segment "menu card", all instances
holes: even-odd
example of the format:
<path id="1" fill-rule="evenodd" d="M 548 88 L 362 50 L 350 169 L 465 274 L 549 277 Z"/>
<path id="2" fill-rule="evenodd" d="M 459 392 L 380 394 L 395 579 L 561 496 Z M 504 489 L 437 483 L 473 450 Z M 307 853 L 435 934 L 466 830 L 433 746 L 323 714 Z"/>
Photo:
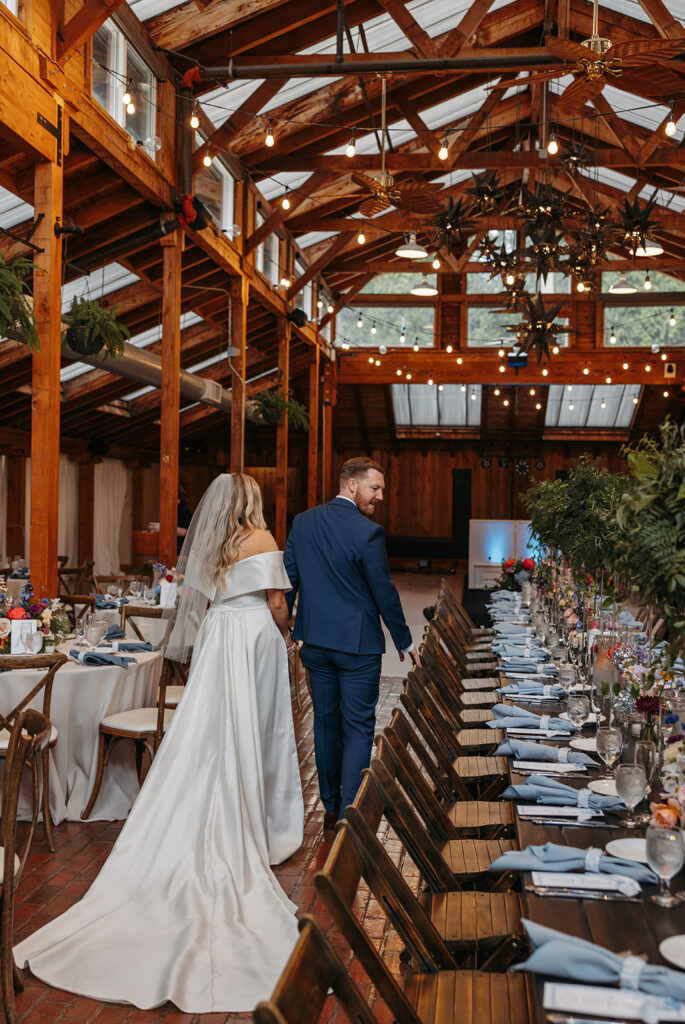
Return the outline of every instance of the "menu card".
<path id="1" fill-rule="evenodd" d="M 674 1021 L 685 1021 L 685 1004 L 670 999 L 649 995 L 639 991 L 605 987 L 545 982 L 543 990 L 543 1007 L 547 1010 L 562 1011 L 575 1014 L 587 1014 L 600 1017 L 608 1017 L 614 1020 L 626 1019 L 633 1020 Z"/>

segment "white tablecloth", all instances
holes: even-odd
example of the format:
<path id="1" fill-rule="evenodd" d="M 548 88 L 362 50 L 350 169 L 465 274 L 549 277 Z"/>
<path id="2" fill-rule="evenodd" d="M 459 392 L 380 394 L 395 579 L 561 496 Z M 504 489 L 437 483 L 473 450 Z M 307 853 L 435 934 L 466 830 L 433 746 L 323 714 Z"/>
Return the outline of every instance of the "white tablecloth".
<path id="1" fill-rule="evenodd" d="M 165 619 L 139 618 L 136 623 L 146 640 L 156 646 L 164 640 L 167 627 L 170 623 Z M 108 626 L 115 624 L 119 625 L 121 620 L 120 609 L 95 609 L 96 619 L 106 622 Z M 126 635 L 138 642 L 139 638 L 132 629 L 131 624 L 127 620 Z M 136 607 L 131 603 L 128 607 Z"/>
<path id="2" fill-rule="evenodd" d="M 156 652 L 135 654 L 137 664 L 125 669 L 117 667 L 89 667 L 70 661 L 58 669 L 54 677 L 50 718 L 59 733 L 58 742 L 51 752 L 50 781 L 50 804 L 53 821 L 78 820 L 88 801 L 96 774 L 99 721 L 106 715 L 138 707 L 152 706 L 155 702 L 162 663 L 161 653 Z M 135 768 L 133 741 L 121 740 L 105 770 L 98 799 L 91 815 L 91 820 L 119 820 L 127 816 L 139 789 Z M 8 712 L 33 685 L 39 670 L 26 669 L 0 673 L 0 711 Z M 31 813 L 30 790 L 27 777 L 22 788 L 19 812 L 21 819 L 29 818 Z M 42 711 L 43 695 L 42 691 L 30 706 Z M 59 649 L 66 653 L 75 645 L 70 641 Z"/>

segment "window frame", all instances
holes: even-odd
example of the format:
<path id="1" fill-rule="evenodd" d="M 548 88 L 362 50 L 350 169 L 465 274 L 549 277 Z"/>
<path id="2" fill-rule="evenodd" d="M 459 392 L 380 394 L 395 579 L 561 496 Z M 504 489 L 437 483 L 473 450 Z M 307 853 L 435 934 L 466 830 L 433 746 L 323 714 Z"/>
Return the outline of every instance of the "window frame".
<path id="1" fill-rule="evenodd" d="M 153 138 L 157 133 L 157 79 L 155 73 L 139 50 L 111 17 L 101 25 L 94 34 L 90 46 L 91 58 L 93 54 L 97 34 L 103 31 L 111 32 L 115 40 L 115 66 L 111 69 L 115 80 L 108 84 L 107 102 L 103 103 L 95 90 L 95 82 L 92 71 L 90 77 L 90 95 L 102 110 L 128 135 L 134 137 L 127 124 L 128 115 L 121 99 L 130 77 L 128 73 L 128 48 L 130 48 L 137 60 L 147 73 L 148 80 L 144 82 L 135 79 L 147 108 L 147 125 L 146 138 Z M 138 146 L 151 160 L 156 161 L 157 153 L 143 145 Z"/>

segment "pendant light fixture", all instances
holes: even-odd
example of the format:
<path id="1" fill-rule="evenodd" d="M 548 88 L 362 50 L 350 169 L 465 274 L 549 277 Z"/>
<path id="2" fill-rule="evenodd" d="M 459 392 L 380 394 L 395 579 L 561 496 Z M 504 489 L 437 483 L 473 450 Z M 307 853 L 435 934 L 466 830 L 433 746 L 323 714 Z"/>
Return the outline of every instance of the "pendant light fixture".
<path id="1" fill-rule="evenodd" d="M 618 281 L 613 283 L 608 290 L 612 294 L 634 294 L 637 290 L 635 286 L 627 281 L 625 272 L 621 272 Z"/>
<path id="2" fill-rule="evenodd" d="M 429 282 L 426 275 L 424 274 L 420 282 L 411 289 L 411 294 L 415 296 L 424 297 L 432 297 L 438 294 L 438 289 L 431 284 Z"/>
<path id="3" fill-rule="evenodd" d="M 408 240 L 405 240 L 397 249 L 394 254 L 400 257 L 414 260 L 425 258 L 428 254 L 426 249 L 416 241 L 416 231 L 410 231 Z"/>

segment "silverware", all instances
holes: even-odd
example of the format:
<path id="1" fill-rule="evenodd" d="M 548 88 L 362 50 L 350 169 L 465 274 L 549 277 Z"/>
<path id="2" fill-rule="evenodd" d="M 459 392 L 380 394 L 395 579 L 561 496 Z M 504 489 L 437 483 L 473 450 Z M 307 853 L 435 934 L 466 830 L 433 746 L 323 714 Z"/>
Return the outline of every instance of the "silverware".
<path id="1" fill-rule="evenodd" d="M 526 885 L 524 890 L 539 896 L 545 896 L 606 901 L 637 902 L 637 898 L 612 891 L 573 888 Z"/>
<path id="2" fill-rule="evenodd" d="M 572 827 L 592 827 L 612 829 L 620 826 L 601 820 L 602 821 L 592 820 L 582 821 L 572 818 L 531 817 L 526 815 L 520 817 L 521 822 L 540 824 L 548 824 Z"/>
<path id="3" fill-rule="evenodd" d="M 547 1024 L 629 1024 L 624 1020 L 601 1018 L 590 1018 L 570 1016 L 556 1013 L 546 1014 Z"/>

